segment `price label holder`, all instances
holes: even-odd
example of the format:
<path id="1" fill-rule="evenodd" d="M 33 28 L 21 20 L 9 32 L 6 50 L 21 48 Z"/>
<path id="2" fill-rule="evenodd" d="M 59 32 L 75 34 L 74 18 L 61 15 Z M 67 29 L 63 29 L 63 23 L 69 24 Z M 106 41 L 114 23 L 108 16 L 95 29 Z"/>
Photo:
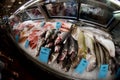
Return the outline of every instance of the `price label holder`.
<path id="1" fill-rule="evenodd" d="M 29 40 L 26 40 L 25 44 L 25 48 L 28 48 L 29 46 Z"/>
<path id="2" fill-rule="evenodd" d="M 15 35 L 15 39 L 17 43 L 19 40 L 19 35 L 17 35 L 19 34 Z"/>
<path id="3" fill-rule="evenodd" d="M 106 78 L 108 71 L 108 65 L 106 63 L 105 65 L 101 65 L 100 68 L 98 75 L 98 77 L 99 79 L 104 78 Z"/>
<path id="4" fill-rule="evenodd" d="M 48 61 L 48 60 L 50 53 L 51 50 L 50 49 L 45 47 L 41 47 L 40 54 L 39 58 L 38 56 L 39 61 L 44 62 L 42 63 L 47 63 Z"/>
<path id="5" fill-rule="evenodd" d="M 80 63 L 75 70 L 75 72 L 82 74 L 85 70 L 87 68 L 88 62 L 86 59 L 82 58 L 82 61 L 81 59 Z"/>
<path id="6" fill-rule="evenodd" d="M 120 68 L 118 68 L 117 73 L 116 72 L 115 78 L 118 78 L 120 75 Z"/>
<path id="7" fill-rule="evenodd" d="M 62 25 L 62 23 L 60 22 L 56 22 L 56 29 L 59 29 Z"/>

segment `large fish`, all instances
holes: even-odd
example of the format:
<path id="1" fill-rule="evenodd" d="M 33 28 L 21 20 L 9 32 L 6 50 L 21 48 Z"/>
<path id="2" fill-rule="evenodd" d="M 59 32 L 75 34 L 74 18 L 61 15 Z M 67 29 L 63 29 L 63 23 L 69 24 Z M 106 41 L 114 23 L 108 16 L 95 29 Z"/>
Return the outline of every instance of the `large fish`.
<path id="1" fill-rule="evenodd" d="M 97 65 L 99 68 L 101 64 L 100 55 L 98 43 L 95 41 L 94 44 L 95 53 L 97 64 Z"/>
<path id="2" fill-rule="evenodd" d="M 69 38 L 67 38 L 64 43 L 63 46 L 62 52 L 61 53 L 58 58 L 59 61 L 62 62 L 64 60 L 68 53 L 69 47 Z"/>
<path id="3" fill-rule="evenodd" d="M 76 40 L 71 36 L 70 37 L 70 42 L 68 54 L 65 59 L 64 62 L 65 67 L 65 71 L 69 71 L 69 69 L 70 69 L 72 64 L 76 57 L 78 53 L 78 44 Z"/>
<path id="4" fill-rule="evenodd" d="M 95 35 L 96 40 L 100 43 L 108 50 L 111 57 L 115 57 L 115 47 L 113 42 L 109 39 L 105 39 L 104 37 Z"/>
<path id="5" fill-rule="evenodd" d="M 112 40 L 111 35 L 104 31 L 96 28 L 90 27 L 82 27 L 81 29 L 87 32 L 91 32 L 93 34 L 99 35 L 111 40 L 111 38 Z"/>
<path id="6" fill-rule="evenodd" d="M 96 60 L 94 46 L 94 41 L 90 36 L 89 38 L 88 34 L 84 33 L 85 37 L 85 41 L 87 49 L 89 49 L 87 51 L 86 60 L 90 61 L 89 62 L 88 66 L 87 67 L 87 71 L 91 71 L 95 69 L 96 67 Z M 89 35 L 90 35 L 90 34 L 89 33 Z"/>
<path id="7" fill-rule="evenodd" d="M 73 62 L 72 66 L 73 68 L 77 67 L 77 66 L 79 63 L 82 57 L 86 58 L 87 50 L 85 42 L 85 37 L 82 31 L 78 28 L 78 32 L 77 33 L 79 34 L 76 35 L 76 39 L 78 42 L 78 52 L 77 56 Z"/>

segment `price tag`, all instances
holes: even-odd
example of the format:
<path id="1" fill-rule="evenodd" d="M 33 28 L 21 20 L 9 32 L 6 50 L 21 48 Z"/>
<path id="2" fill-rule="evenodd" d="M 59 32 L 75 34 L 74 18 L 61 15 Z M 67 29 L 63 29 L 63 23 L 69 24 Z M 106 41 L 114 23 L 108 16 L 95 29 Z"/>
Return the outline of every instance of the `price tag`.
<path id="1" fill-rule="evenodd" d="M 41 47 L 40 54 L 40 56 L 38 57 L 41 62 L 46 63 L 48 62 L 48 60 L 50 53 L 50 49 L 49 48 Z"/>
<path id="2" fill-rule="evenodd" d="M 98 78 L 106 78 L 108 71 L 108 65 L 101 65 L 98 76 Z"/>
<path id="3" fill-rule="evenodd" d="M 62 25 L 61 22 L 56 22 L 56 29 L 59 29 L 61 26 Z"/>
<path id="4" fill-rule="evenodd" d="M 120 67 L 117 71 L 117 72 L 115 76 L 115 78 L 118 78 L 120 75 Z"/>
<path id="5" fill-rule="evenodd" d="M 82 61 L 81 59 L 80 63 L 75 70 L 75 72 L 80 73 L 82 74 L 86 68 L 88 64 L 88 61 L 86 59 L 82 58 Z"/>
<path id="6" fill-rule="evenodd" d="M 29 40 L 26 40 L 25 44 L 25 48 L 28 48 L 29 46 Z"/>
<path id="7" fill-rule="evenodd" d="M 20 41 L 19 40 L 19 36 L 18 33 L 15 37 L 16 42 Z"/>

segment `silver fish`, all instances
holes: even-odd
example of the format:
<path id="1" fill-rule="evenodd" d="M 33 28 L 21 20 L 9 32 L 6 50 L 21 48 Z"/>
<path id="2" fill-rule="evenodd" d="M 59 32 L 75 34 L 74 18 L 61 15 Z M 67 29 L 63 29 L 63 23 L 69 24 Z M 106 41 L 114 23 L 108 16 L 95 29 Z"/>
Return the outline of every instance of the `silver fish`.
<path id="1" fill-rule="evenodd" d="M 58 58 L 59 61 L 63 61 L 68 53 L 69 45 L 68 39 L 67 38 L 64 45 L 63 43 L 63 49 L 61 53 Z"/>
<path id="2" fill-rule="evenodd" d="M 51 55 L 49 59 L 48 64 L 50 64 L 54 62 L 57 58 L 59 54 L 60 49 L 60 45 L 56 45 L 54 51 Z"/>
<path id="3" fill-rule="evenodd" d="M 61 44 L 63 42 L 65 42 L 63 41 L 67 38 L 70 33 L 68 32 L 61 32 L 56 39 L 54 44 L 57 45 L 57 44 Z"/>
<path id="4" fill-rule="evenodd" d="M 63 62 L 67 62 L 63 64 L 65 64 L 65 71 L 69 71 L 70 67 L 71 69 L 72 64 L 76 57 L 78 53 L 78 44 L 76 40 L 71 36 L 70 37 L 70 44 L 68 54 L 65 59 L 67 59 Z"/>
<path id="5" fill-rule="evenodd" d="M 95 53 L 97 64 L 97 66 L 100 67 L 101 63 L 99 50 L 97 42 L 94 43 Z"/>
<path id="6" fill-rule="evenodd" d="M 113 42 L 111 41 L 113 40 L 107 39 L 103 38 L 105 37 L 99 36 L 95 36 L 96 40 L 100 43 L 108 50 L 111 57 L 115 57 L 115 47 Z"/>
<path id="7" fill-rule="evenodd" d="M 49 38 L 50 38 L 51 35 L 55 33 L 54 32 L 55 29 L 49 29 L 51 30 L 47 30 L 45 37 L 45 41 L 46 40 Z"/>
<path id="8" fill-rule="evenodd" d="M 76 40 L 78 41 L 78 53 L 75 59 L 72 64 L 73 69 L 74 68 L 77 67 L 77 66 L 79 63 L 82 57 L 86 58 L 87 50 L 85 42 L 85 37 L 82 31 L 80 29 L 77 31 L 79 31 L 77 35 L 75 36 L 77 36 Z M 78 37 L 78 35 L 79 35 L 79 36 Z"/>
<path id="9" fill-rule="evenodd" d="M 86 61 L 87 59 L 89 62 L 88 66 L 87 67 L 87 71 L 91 71 L 95 69 L 96 67 L 96 60 L 94 46 L 94 40 L 90 37 L 91 35 L 89 33 L 89 35 L 84 32 L 85 37 L 85 41 L 87 49 Z"/>

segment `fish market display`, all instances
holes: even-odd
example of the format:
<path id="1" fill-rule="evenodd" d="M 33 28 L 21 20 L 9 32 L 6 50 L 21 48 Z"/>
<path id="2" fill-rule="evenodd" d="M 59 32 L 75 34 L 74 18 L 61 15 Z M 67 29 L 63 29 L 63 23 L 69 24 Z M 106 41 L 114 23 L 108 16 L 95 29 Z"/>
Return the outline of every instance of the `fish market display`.
<path id="1" fill-rule="evenodd" d="M 89 27 L 82 27 L 76 26 L 73 24 L 69 22 L 56 21 L 52 22 L 38 21 L 26 21 L 22 23 L 21 23 L 15 28 L 13 29 L 16 42 L 18 42 L 20 46 L 32 56 L 38 60 L 43 63 L 48 64 L 48 67 L 52 68 L 61 72 L 62 73 L 75 77 L 79 78 L 78 79 L 82 78 L 87 79 L 96 79 L 100 78 L 97 76 L 100 75 L 99 70 L 101 70 L 102 66 L 106 65 L 106 72 L 104 78 L 106 80 L 112 80 L 114 75 L 115 74 L 111 74 L 114 67 L 111 66 L 115 65 L 111 63 L 112 59 L 116 56 L 115 53 L 115 46 L 110 35 L 108 33 L 98 29 Z M 80 65 L 83 64 L 84 62 L 84 65 Z M 82 69 L 83 71 L 80 70 Z"/>

